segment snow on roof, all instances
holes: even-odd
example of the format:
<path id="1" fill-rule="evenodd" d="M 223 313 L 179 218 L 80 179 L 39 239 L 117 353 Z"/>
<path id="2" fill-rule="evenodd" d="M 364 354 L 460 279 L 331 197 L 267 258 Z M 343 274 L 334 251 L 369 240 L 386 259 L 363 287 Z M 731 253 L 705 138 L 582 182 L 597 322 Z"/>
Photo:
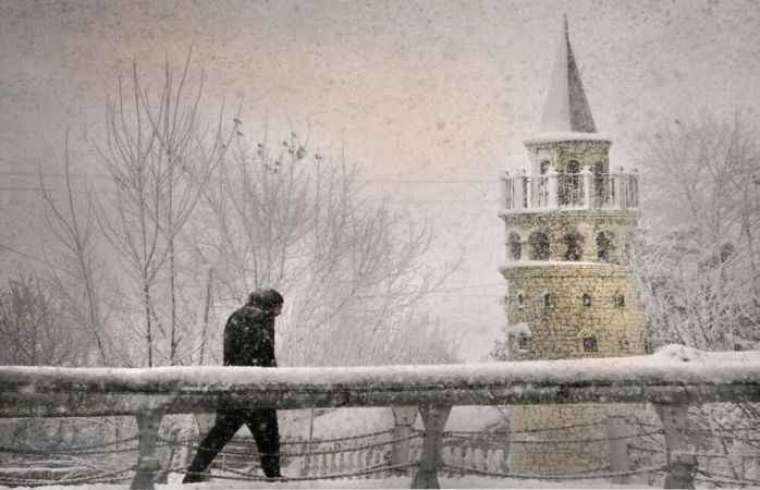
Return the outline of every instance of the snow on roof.
<path id="1" fill-rule="evenodd" d="M 585 141 L 604 142 L 611 143 L 611 139 L 608 135 L 601 133 L 589 133 L 566 131 L 543 131 L 538 134 L 531 137 L 525 140 L 523 144 L 530 145 L 535 145 L 545 143 L 551 143 L 567 141 Z"/>
<path id="2" fill-rule="evenodd" d="M 509 423 L 508 419 L 509 415 L 503 408 L 495 406 L 454 406 L 451 411 L 445 426 L 445 431 L 479 431 L 498 426 L 505 426 Z"/>
<path id="3" fill-rule="evenodd" d="M 522 335 L 531 336 L 532 334 L 529 324 L 524 322 L 513 324 L 509 324 L 506 329 L 507 334 L 519 335 L 522 334 Z"/>
<path id="4" fill-rule="evenodd" d="M 608 269 L 615 268 L 621 268 L 625 266 L 605 262 L 579 261 L 540 260 L 520 260 L 506 263 L 505 265 L 501 266 L 500 270 L 503 271 L 507 269 L 531 267 L 553 267 L 560 266 L 565 268 L 578 267 L 592 267 Z"/>

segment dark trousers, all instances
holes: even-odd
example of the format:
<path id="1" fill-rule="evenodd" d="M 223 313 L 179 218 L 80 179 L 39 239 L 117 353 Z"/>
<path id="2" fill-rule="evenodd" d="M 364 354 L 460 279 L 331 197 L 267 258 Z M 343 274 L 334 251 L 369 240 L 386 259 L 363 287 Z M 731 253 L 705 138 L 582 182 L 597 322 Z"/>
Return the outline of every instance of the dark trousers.
<path id="1" fill-rule="evenodd" d="M 215 424 L 200 444 L 198 451 L 185 476 L 184 482 L 201 481 L 201 475 L 219 452 L 233 437 L 243 424 L 247 425 L 255 440 L 260 457 L 263 472 L 268 477 L 280 477 L 280 445 L 279 432 L 276 411 L 271 409 L 241 409 L 220 411 L 217 415 Z"/>

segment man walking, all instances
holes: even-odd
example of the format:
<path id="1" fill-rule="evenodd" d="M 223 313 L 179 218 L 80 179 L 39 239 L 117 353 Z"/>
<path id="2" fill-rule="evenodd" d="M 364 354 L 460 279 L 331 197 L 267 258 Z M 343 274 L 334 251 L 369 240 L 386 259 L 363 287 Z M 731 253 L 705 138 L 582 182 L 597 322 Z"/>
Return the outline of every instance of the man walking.
<path id="1" fill-rule="evenodd" d="M 255 440 L 261 459 L 261 464 L 264 474 L 269 478 L 281 478 L 279 453 L 280 447 L 279 432 L 276 411 L 272 409 L 252 409 L 237 405 L 231 406 L 225 404 L 218 411 L 215 424 L 200 444 L 198 451 L 182 483 L 191 483 L 206 480 L 204 472 L 218 453 L 233 437 L 243 424 L 247 425 Z M 276 367 L 274 348 L 274 320 L 281 312 L 283 301 L 282 295 L 273 289 L 259 289 L 250 294 L 247 303 L 232 314 L 227 321 L 224 332 L 224 350 L 223 355 L 224 365 L 233 366 L 247 366 Z"/>

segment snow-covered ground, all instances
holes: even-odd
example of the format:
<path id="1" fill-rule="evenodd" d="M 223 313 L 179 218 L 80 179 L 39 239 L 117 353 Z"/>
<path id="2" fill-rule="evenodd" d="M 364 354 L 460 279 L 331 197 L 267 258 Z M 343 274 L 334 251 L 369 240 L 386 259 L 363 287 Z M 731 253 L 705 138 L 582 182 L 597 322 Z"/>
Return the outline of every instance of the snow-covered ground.
<path id="1" fill-rule="evenodd" d="M 410 488 L 411 477 L 394 477 L 378 479 L 355 479 L 289 482 L 280 483 L 222 480 L 186 485 L 179 484 L 180 475 L 172 475 L 171 483 L 163 485 L 157 485 L 155 490 L 175 490 L 272 489 L 404 489 Z M 510 479 L 501 479 L 472 476 L 466 476 L 458 478 L 439 478 L 442 488 L 460 489 L 473 488 L 510 488 L 577 488 L 581 489 L 596 488 L 650 488 L 640 484 L 616 485 L 603 480 L 577 480 L 570 482 L 549 482 L 540 480 Z M 74 488 L 86 488 L 90 490 L 125 490 L 129 488 L 129 482 L 120 485 L 108 484 L 100 484 L 77 487 L 59 485 L 55 486 L 33 487 L 36 490 L 70 490 Z M 18 489 L 31 487 L 13 487 Z"/>
<path id="2" fill-rule="evenodd" d="M 298 489 L 409 489 L 411 481 L 409 477 L 394 477 L 379 479 L 350 479 L 344 480 L 277 483 L 263 482 L 239 482 L 223 480 L 187 485 L 176 483 L 156 486 L 156 490 L 206 490 L 271 489 L 275 490 Z M 615 484 L 602 480 L 578 480 L 562 482 L 549 482 L 541 480 L 509 479 L 501 479 L 472 476 L 458 478 L 440 478 L 441 488 L 460 489 L 537 489 L 541 488 L 584 489 L 598 488 L 615 489 L 639 489 L 662 488 L 662 482 L 656 482 L 652 487 L 641 484 Z M 27 489 L 42 490 L 72 490 L 72 488 L 80 488 L 90 490 L 125 490 L 129 488 L 129 482 L 120 485 L 106 484 L 75 486 L 12 487 L 17 490 Z M 696 488 L 715 488 L 697 482 Z M 746 490 L 760 490 L 758 486 L 742 487 Z"/>

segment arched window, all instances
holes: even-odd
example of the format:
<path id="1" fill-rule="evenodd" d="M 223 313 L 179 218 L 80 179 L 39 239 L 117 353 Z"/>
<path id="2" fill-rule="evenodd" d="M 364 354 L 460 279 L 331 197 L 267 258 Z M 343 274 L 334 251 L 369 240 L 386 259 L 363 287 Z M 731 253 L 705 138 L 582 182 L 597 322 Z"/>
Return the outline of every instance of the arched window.
<path id="1" fill-rule="evenodd" d="M 515 232 L 511 232 L 509 235 L 509 244 L 510 254 L 513 260 L 520 260 L 522 253 L 522 247 L 521 238 L 519 234 Z"/>
<path id="2" fill-rule="evenodd" d="M 581 180 L 580 174 L 581 166 L 579 162 L 575 160 L 568 161 L 565 171 L 558 176 L 558 198 L 560 206 L 576 206 L 582 203 Z"/>
<path id="3" fill-rule="evenodd" d="M 586 293 L 585 292 L 582 296 L 582 305 L 585 307 L 590 307 L 592 304 L 592 299 L 590 294 Z"/>
<path id="4" fill-rule="evenodd" d="M 549 160 L 545 160 L 540 163 L 539 169 L 540 175 L 544 175 L 547 174 L 550 167 L 550 162 Z"/>
<path id="5" fill-rule="evenodd" d="M 598 352 L 597 340 L 596 337 L 591 336 L 583 338 L 583 346 L 584 352 L 591 353 Z"/>
<path id="6" fill-rule="evenodd" d="M 579 161 L 571 160 L 568 165 L 568 183 L 570 195 L 570 204 L 573 206 L 577 206 L 583 204 L 583 195 L 581 185 L 581 167 Z"/>
<path id="7" fill-rule="evenodd" d="M 565 246 L 565 250 L 564 259 L 570 261 L 580 261 L 583 255 L 583 249 L 584 237 L 576 231 L 564 235 L 563 239 Z"/>
<path id="8" fill-rule="evenodd" d="M 625 306 L 625 296 L 622 294 L 618 293 L 613 296 L 613 302 L 615 307 L 620 308 L 624 308 Z"/>
<path id="9" fill-rule="evenodd" d="M 517 296 L 517 302 L 518 308 L 524 308 L 525 306 L 525 297 L 523 293 L 518 293 Z"/>
<path id="10" fill-rule="evenodd" d="M 517 346 L 518 350 L 522 351 L 526 351 L 529 350 L 529 343 L 530 337 L 524 333 L 519 333 L 517 336 Z"/>
<path id="11" fill-rule="evenodd" d="M 548 236 L 543 231 L 536 231 L 531 234 L 529 238 L 530 256 L 530 260 L 548 260 L 550 255 L 550 244 Z"/>
<path id="12" fill-rule="evenodd" d="M 556 305 L 556 301 L 555 296 L 551 293 L 545 293 L 543 297 L 544 303 L 544 308 L 554 308 Z"/>
<path id="13" fill-rule="evenodd" d="M 614 248 L 613 243 L 613 236 L 611 232 L 607 231 L 602 231 L 597 234 L 596 238 L 597 252 L 597 258 L 601 261 L 606 262 L 610 262 L 613 255 Z"/>

